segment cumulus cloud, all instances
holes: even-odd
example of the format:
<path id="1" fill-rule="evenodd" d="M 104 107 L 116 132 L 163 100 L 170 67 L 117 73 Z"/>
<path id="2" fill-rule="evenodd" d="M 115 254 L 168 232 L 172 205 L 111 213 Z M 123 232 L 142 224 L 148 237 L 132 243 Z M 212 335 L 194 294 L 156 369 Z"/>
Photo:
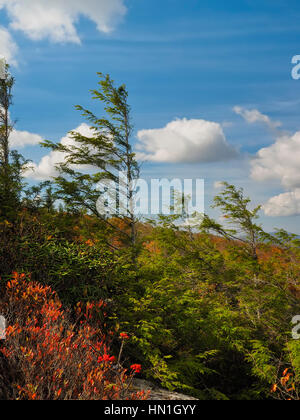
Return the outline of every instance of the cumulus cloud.
<path id="1" fill-rule="evenodd" d="M 126 8 L 123 0 L 50 0 L 0 0 L 0 8 L 5 8 L 8 14 L 10 21 L 10 27 L 15 30 L 22 30 L 31 40 L 41 40 L 47 38 L 55 42 L 69 42 L 80 43 L 80 38 L 76 29 L 76 24 L 81 16 L 84 16 L 95 22 L 99 31 L 106 33 L 112 31 L 115 25 L 126 13 Z"/>
<path id="2" fill-rule="evenodd" d="M 300 188 L 300 131 L 291 136 L 280 137 L 275 143 L 268 147 L 259 150 L 256 157 L 251 164 L 252 165 L 251 174 L 252 178 L 258 181 L 266 181 L 276 179 L 278 179 L 285 188 L 290 189 Z"/>
<path id="3" fill-rule="evenodd" d="M 287 192 L 271 198 L 263 207 L 264 212 L 268 216 L 292 216 L 300 214 L 300 189 L 296 189 L 291 192 Z"/>
<path id="4" fill-rule="evenodd" d="M 8 31 L 8 30 L 0 26 L 0 58 L 5 58 L 5 59 L 9 64 L 13 65 L 17 65 L 16 54 L 17 56 L 18 48 L 11 35 Z"/>
<path id="5" fill-rule="evenodd" d="M 286 192 L 273 197 L 268 200 L 263 207 L 264 213 L 268 216 L 291 216 L 300 214 L 300 132 L 297 132 L 293 135 L 289 135 L 278 129 L 283 125 L 278 121 L 274 121 L 256 109 L 250 110 L 237 106 L 233 108 L 237 114 L 242 116 L 249 124 L 258 123 L 262 123 L 276 133 L 277 139 L 271 146 L 260 149 L 255 157 L 251 162 L 251 178 L 259 182 L 278 180 Z"/>
<path id="6" fill-rule="evenodd" d="M 60 163 L 64 162 L 65 158 L 66 157 L 64 153 L 56 151 L 51 151 L 50 153 L 44 156 L 38 164 L 34 163 L 32 164 L 30 169 L 25 173 L 25 177 L 36 180 L 41 181 L 47 180 L 58 175 L 58 170 L 57 172 L 56 166 Z M 87 137 L 91 137 L 95 134 L 87 124 L 83 123 L 73 131 L 77 132 Z M 74 145 L 75 143 L 70 134 L 69 134 L 61 139 L 61 144 L 68 146 Z"/>
<path id="7" fill-rule="evenodd" d="M 268 147 L 259 150 L 256 157 L 251 163 L 251 177 L 257 181 L 265 181 L 278 180 L 287 192 L 271 198 L 263 207 L 266 215 L 273 216 L 288 216 L 300 214 L 300 132 L 296 132 L 293 136 L 284 136 L 277 139 L 275 143 Z"/>
<path id="8" fill-rule="evenodd" d="M 13 129 L 10 135 L 9 140 L 11 148 L 15 149 L 19 149 L 23 148 L 27 146 L 33 146 L 38 145 L 41 141 L 42 143 L 43 139 L 40 135 L 26 131 L 22 131 L 15 129 Z M 8 116 L 11 120 L 11 116 L 9 111 Z M 1 108 L 0 106 L 0 110 L 1 112 Z"/>
<path id="9" fill-rule="evenodd" d="M 202 120 L 178 119 L 167 124 L 164 128 L 143 130 L 139 131 L 137 135 L 139 142 L 136 147 L 138 151 L 137 156 L 139 160 L 147 160 L 155 162 L 178 163 L 198 163 L 224 161 L 238 157 L 238 153 L 227 141 L 222 128 L 220 124 L 213 122 Z"/>
<path id="10" fill-rule="evenodd" d="M 246 122 L 250 124 L 259 123 L 265 124 L 267 126 L 272 130 L 276 130 L 282 126 L 282 123 L 278 121 L 272 121 L 267 115 L 263 114 L 258 110 L 256 109 L 248 110 L 244 108 L 237 106 L 236 105 L 233 109 L 235 113 L 241 116 Z"/>
<path id="11" fill-rule="evenodd" d="M 13 130 L 10 137 L 10 143 L 12 148 L 14 148 L 18 149 L 23 148 L 27 146 L 31 146 L 38 145 L 43 139 L 40 135 L 31 133 L 27 131 L 25 131 Z"/>

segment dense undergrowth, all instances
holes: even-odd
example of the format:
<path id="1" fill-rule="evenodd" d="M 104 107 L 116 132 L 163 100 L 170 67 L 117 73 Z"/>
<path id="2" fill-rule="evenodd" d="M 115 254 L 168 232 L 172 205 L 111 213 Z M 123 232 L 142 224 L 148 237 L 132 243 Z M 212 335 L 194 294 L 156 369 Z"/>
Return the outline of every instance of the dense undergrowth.
<path id="1" fill-rule="evenodd" d="M 200 399 L 299 399 L 300 373 L 300 351 L 299 328 L 292 323 L 300 313 L 300 242 L 296 236 L 280 230 L 274 235 L 267 234 L 257 222 L 260 207 L 254 208 L 241 190 L 227 183 L 213 203 L 221 212 L 224 226 L 205 215 L 185 215 L 187 197 L 174 194 L 171 215 L 162 215 L 153 220 L 139 220 L 133 209 L 136 198 L 135 181 L 139 179 L 140 168 L 130 142 L 133 133 L 128 96 L 125 86 L 116 87 L 110 77 L 100 74 L 98 90 L 92 91 L 93 98 L 104 104 L 105 117 L 99 117 L 81 106 L 77 107 L 91 127 L 92 135 L 87 137 L 77 132 L 68 133 L 70 141 L 57 144 L 46 140 L 42 145 L 64 157 L 53 170 L 58 174 L 55 178 L 30 187 L 25 183 L 24 174 L 30 164 L 10 148 L 10 138 L 14 124 L 10 117 L 14 81 L 7 66 L 5 78 L 0 80 L 0 314 L 7 319 L 7 339 L 0 342 L 0 399 L 107 399 L 146 398 L 145 394 L 132 395 L 130 387 L 134 374 L 148 378 L 167 388 L 180 391 Z M 174 214 L 174 205 L 181 205 L 181 213 Z M 125 178 L 118 185 L 120 171 Z"/>
<path id="2" fill-rule="evenodd" d="M 204 233 L 192 235 L 165 220 L 148 225 L 139 225 L 139 248 L 138 257 L 134 264 L 126 246 L 111 250 L 101 238 L 105 227 L 91 216 L 41 211 L 34 213 L 24 209 L 14 222 L 2 221 L 0 226 L 1 244 L 0 254 L 1 286 L 1 313 L 6 314 L 9 323 L 8 336 L 1 349 L 13 373 L 9 391 L 12 398 L 124 398 L 123 381 L 130 381 L 130 365 L 143 365 L 142 375 L 170 389 L 184 392 L 200 399 L 255 399 L 276 398 L 297 399 L 299 390 L 299 341 L 291 339 L 291 320 L 299 312 L 299 248 L 293 238 L 287 238 L 283 246 L 263 243 L 258 246 L 258 259 L 254 262 L 242 243 L 224 239 Z M 128 336 L 122 346 L 123 352 L 118 372 L 110 369 L 110 365 L 96 364 L 100 354 L 117 358 L 122 340 L 118 339 L 119 333 L 125 331 Z M 92 308 L 99 302 L 106 308 L 94 314 L 91 326 L 88 316 L 78 321 L 78 308 Z M 115 234 L 107 230 L 105 239 L 114 239 Z M 103 384 L 114 384 L 108 392 Z M 112 330 L 117 339 L 111 339 Z M 88 377 L 93 387 L 86 383 Z M 66 357 L 69 351 L 72 357 Z"/>
<path id="3" fill-rule="evenodd" d="M 1 383 L 0 397 L 8 399 L 43 400 L 96 400 L 144 399 L 148 396 L 143 391 L 134 393 L 130 390 L 134 374 L 140 372 L 141 366 L 137 364 L 131 365 L 130 369 L 124 369 L 120 363 L 121 352 L 118 359 L 111 354 L 111 343 L 115 337 L 113 332 L 104 333 L 102 328 L 101 317 L 106 316 L 105 311 L 106 304 L 102 301 L 84 304 L 78 302 L 74 315 L 64 308 L 56 293 L 48 286 L 42 286 L 24 274 L 13 273 L 12 279 L 7 283 L 5 295 L 1 301 L 0 310 L 5 317 L 8 323 L 5 342 L 0 349 L 1 356 L 5 358 L 6 364 L 6 373 L 9 372 L 10 381 L 6 380 Z M 121 333 L 118 338 L 120 343 L 124 343 L 127 334 Z"/>

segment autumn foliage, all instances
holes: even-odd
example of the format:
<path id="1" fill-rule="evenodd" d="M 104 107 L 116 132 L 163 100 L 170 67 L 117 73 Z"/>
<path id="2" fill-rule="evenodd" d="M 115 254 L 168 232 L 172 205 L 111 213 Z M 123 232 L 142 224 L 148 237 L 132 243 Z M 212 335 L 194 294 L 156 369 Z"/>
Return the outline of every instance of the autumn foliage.
<path id="1" fill-rule="evenodd" d="M 56 293 L 49 287 L 42 286 L 32 281 L 24 274 L 14 273 L 12 280 L 7 283 L 5 296 L 0 305 L 0 312 L 5 315 L 8 321 L 7 337 L 0 351 L 16 374 L 14 383 L 12 383 L 11 399 L 42 400 L 97 400 L 142 399 L 147 398 L 143 392 L 132 394 L 130 388 L 134 374 L 140 372 L 141 366 L 133 365 L 132 369 L 128 371 L 121 366 L 115 356 L 111 354 L 110 345 L 112 338 L 112 332 L 107 339 L 102 331 L 98 321 L 100 312 L 105 312 L 105 303 L 101 301 L 96 303 L 78 304 L 73 322 L 70 313 L 64 309 Z"/>
<path id="2" fill-rule="evenodd" d="M 271 393 L 275 399 L 280 400 L 295 400 L 299 401 L 300 397 L 299 392 L 299 378 L 296 373 L 291 370 L 290 368 L 286 368 L 279 377 L 276 383 L 274 383 L 271 389 Z"/>

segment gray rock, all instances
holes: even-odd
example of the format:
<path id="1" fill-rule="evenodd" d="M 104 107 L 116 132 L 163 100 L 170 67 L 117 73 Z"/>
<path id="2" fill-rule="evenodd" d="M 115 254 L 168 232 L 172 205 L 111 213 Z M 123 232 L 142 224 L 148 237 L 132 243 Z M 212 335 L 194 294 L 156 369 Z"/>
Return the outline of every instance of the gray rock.
<path id="1" fill-rule="evenodd" d="M 132 386 L 132 390 L 136 392 L 137 391 L 145 390 L 146 392 L 150 390 L 150 395 L 149 400 L 197 400 L 197 399 L 183 394 L 177 393 L 164 389 L 158 387 L 154 384 L 148 381 L 140 379 L 135 379 Z"/>

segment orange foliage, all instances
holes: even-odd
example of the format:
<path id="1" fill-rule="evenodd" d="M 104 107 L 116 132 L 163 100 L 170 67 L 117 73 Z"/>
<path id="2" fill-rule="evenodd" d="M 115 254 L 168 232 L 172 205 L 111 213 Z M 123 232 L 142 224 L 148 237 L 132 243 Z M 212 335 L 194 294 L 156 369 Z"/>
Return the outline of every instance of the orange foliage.
<path id="1" fill-rule="evenodd" d="M 47 399 L 52 400 L 82 399 L 94 400 L 146 399 L 147 395 L 143 392 L 132 394 L 129 389 L 135 372 L 140 372 L 140 369 L 131 370 L 128 374 L 110 353 L 109 341 L 105 336 L 96 321 L 96 314 L 105 309 L 105 303 L 101 301 L 96 303 L 78 304 L 76 309 L 77 317 L 74 323 L 70 323 L 70 314 L 64 310 L 58 297 L 52 289 L 30 281 L 26 275 L 14 273 L 12 280 L 7 283 L 6 294 L 0 306 L 0 312 L 5 315 L 8 321 L 7 338 L 0 350 L 10 364 L 20 373 L 16 381 L 13 385 L 14 399 L 39 400 Z"/>
<path id="2" fill-rule="evenodd" d="M 156 241 L 153 241 L 149 242 L 145 242 L 144 245 L 145 249 L 146 249 L 152 254 L 160 254 L 161 252 L 161 251 Z"/>
<path id="3" fill-rule="evenodd" d="M 276 399 L 289 400 L 299 400 L 299 396 L 295 385 L 295 378 L 288 368 L 283 371 L 282 376 L 279 380 L 278 384 L 274 384 L 271 389 L 271 393 L 275 394 Z"/>
<path id="4" fill-rule="evenodd" d="M 124 245 L 124 241 L 126 237 L 126 235 L 130 235 L 129 221 L 125 219 L 115 218 L 111 218 L 109 221 L 112 226 L 116 228 L 116 231 L 111 235 L 110 240 L 111 244 L 116 248 L 122 248 Z"/>

